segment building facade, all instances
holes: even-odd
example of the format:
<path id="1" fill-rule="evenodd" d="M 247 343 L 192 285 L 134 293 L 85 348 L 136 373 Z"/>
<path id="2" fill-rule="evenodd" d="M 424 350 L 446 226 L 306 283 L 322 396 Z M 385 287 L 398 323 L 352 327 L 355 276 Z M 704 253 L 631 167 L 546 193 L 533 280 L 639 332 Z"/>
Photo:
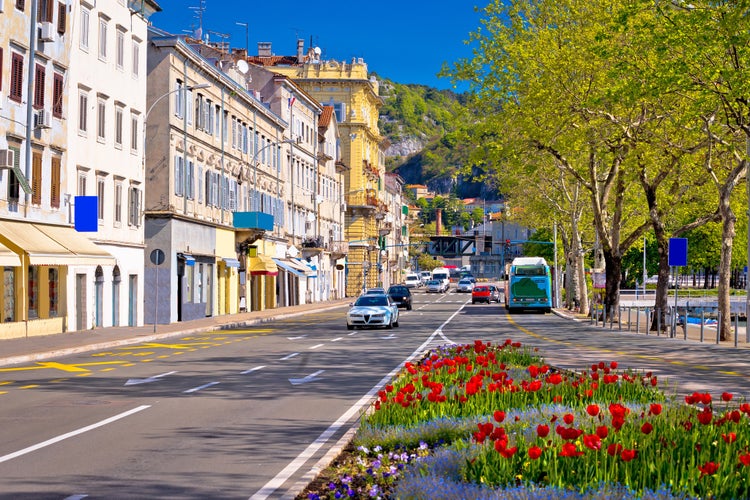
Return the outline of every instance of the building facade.
<path id="1" fill-rule="evenodd" d="M 263 66 L 291 78 L 302 88 L 324 105 L 333 107 L 340 131 L 342 160 L 348 168 L 344 175 L 346 208 L 345 238 L 348 244 L 346 271 L 347 296 L 356 295 L 365 289 L 382 284 L 384 280 L 378 247 L 381 223 L 385 218 L 387 208 L 385 203 L 384 160 L 385 143 L 378 129 L 378 111 L 382 104 L 377 79 L 368 75 L 367 64 L 361 59 L 355 59 L 348 63 L 321 59 L 320 49 L 312 47 L 305 53 L 303 40 L 297 42 L 297 53 L 293 56 L 273 56 L 270 43 L 259 43 L 258 55 L 247 58 L 251 63 Z"/>

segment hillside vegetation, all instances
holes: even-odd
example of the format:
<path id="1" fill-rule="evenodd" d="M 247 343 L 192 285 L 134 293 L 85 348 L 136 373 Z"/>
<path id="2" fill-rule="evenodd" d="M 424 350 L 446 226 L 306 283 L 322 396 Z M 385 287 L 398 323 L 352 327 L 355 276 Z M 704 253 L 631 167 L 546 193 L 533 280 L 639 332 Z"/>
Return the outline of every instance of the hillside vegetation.
<path id="1" fill-rule="evenodd" d="M 387 80 L 381 80 L 381 95 L 385 100 L 380 112 L 380 131 L 391 143 L 386 153 L 386 166 L 388 171 L 396 171 L 410 184 L 426 184 L 433 191 L 444 194 L 453 193 L 460 197 L 491 196 L 492 189 L 488 189 L 476 180 L 483 173 L 471 164 L 469 157 L 470 149 L 464 135 L 469 118 L 464 96 L 448 90 L 440 90 L 422 85 L 400 84 Z"/>

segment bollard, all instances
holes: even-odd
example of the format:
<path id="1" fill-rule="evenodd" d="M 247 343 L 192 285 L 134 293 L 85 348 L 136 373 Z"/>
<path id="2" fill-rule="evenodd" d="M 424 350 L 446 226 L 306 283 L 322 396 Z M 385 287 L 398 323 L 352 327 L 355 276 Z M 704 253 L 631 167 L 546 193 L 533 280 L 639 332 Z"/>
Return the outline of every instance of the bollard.
<path id="1" fill-rule="evenodd" d="M 628 319 L 627 324 L 628 328 L 628 332 L 630 331 L 631 323 L 631 315 L 632 307 L 628 307 Z"/>
<path id="2" fill-rule="evenodd" d="M 645 310 L 645 331 L 646 335 L 649 335 L 650 326 L 651 322 L 650 315 L 650 311 L 648 307 L 646 307 Z"/>
<path id="3" fill-rule="evenodd" d="M 635 328 L 636 333 L 639 333 L 640 329 L 640 312 L 638 306 L 636 309 L 636 330 Z"/>
<path id="4" fill-rule="evenodd" d="M 704 334 L 705 316 L 705 312 L 702 308 L 701 312 L 701 316 L 700 335 L 700 342 L 702 343 L 704 340 Z"/>
<path id="5" fill-rule="evenodd" d="M 622 329 L 622 324 L 621 320 L 622 314 L 622 307 L 618 305 L 618 330 L 621 331 Z"/>
<path id="6" fill-rule="evenodd" d="M 683 340 L 687 340 L 688 320 L 688 310 L 686 306 L 685 311 L 685 313 L 683 326 L 684 336 Z"/>
<path id="7" fill-rule="evenodd" d="M 721 311 L 718 311 L 717 317 L 718 317 L 717 323 L 716 342 L 717 346 L 720 342 L 720 338 L 721 322 Z"/>
<path id="8" fill-rule="evenodd" d="M 734 347 L 738 347 L 738 314 L 735 314 L 734 319 Z"/>
<path id="9" fill-rule="evenodd" d="M 660 336 L 661 330 L 661 319 L 662 317 L 660 308 L 656 309 L 655 308 L 655 313 L 657 316 L 657 336 Z"/>

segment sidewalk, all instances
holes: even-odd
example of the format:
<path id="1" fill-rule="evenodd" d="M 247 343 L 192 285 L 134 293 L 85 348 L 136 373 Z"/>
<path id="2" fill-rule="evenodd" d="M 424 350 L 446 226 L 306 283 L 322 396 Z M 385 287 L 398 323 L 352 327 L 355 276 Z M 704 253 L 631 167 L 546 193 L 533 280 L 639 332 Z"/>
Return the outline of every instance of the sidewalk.
<path id="1" fill-rule="evenodd" d="M 227 315 L 209 317 L 169 324 L 149 325 L 134 327 L 127 326 L 99 328 L 86 331 L 78 331 L 41 336 L 0 340 L 0 366 L 19 364 L 57 357 L 161 339 L 179 335 L 205 332 L 225 328 L 240 328 L 265 322 L 345 307 L 351 302 L 352 298 L 339 300 Z"/>
<path id="2" fill-rule="evenodd" d="M 627 333 L 657 337 L 657 331 L 647 331 L 646 317 L 645 313 L 640 312 L 637 317 L 634 311 L 629 316 L 627 311 L 623 311 L 620 323 L 602 325 L 601 320 L 598 324 L 593 322 L 591 318 L 563 308 L 553 309 L 554 314 L 567 319 L 576 321 L 597 329 L 622 333 Z M 677 326 L 674 337 L 670 337 L 668 331 L 665 335 L 664 330 L 658 337 L 668 340 L 678 340 L 717 345 L 717 334 L 716 326 L 704 325 L 702 333 L 700 325 L 690 323 L 685 331 L 681 325 Z M 746 330 L 745 326 L 739 326 L 736 347 L 750 349 L 750 344 L 746 340 Z M 733 324 L 729 340 L 721 341 L 718 344 L 727 347 L 735 347 L 735 333 Z"/>

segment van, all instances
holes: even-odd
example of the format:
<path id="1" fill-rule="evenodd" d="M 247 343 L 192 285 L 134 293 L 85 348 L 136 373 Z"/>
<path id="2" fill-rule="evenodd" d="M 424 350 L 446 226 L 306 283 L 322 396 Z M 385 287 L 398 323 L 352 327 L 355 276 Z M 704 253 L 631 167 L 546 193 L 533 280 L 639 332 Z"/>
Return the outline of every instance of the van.
<path id="1" fill-rule="evenodd" d="M 422 282 L 420 276 L 416 274 L 408 274 L 405 279 L 404 283 L 407 288 L 416 288 L 422 285 Z"/>
<path id="2" fill-rule="evenodd" d="M 450 286 L 450 273 L 449 269 L 443 268 L 435 268 L 432 272 L 431 279 L 436 280 L 442 281 L 445 285 L 446 289 Z"/>
<path id="3" fill-rule="evenodd" d="M 423 285 L 427 283 L 426 282 L 432 278 L 432 275 L 430 271 L 421 271 L 419 274 Z"/>

